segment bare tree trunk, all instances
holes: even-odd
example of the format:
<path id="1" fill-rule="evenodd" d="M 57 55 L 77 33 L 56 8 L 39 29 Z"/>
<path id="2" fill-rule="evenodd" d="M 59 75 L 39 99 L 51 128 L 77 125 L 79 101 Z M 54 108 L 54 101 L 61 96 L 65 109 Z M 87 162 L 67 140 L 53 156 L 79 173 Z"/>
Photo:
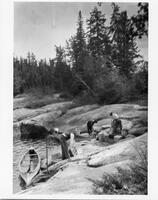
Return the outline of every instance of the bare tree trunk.
<path id="1" fill-rule="evenodd" d="M 91 92 L 94 97 L 96 97 L 96 94 L 95 93 L 88 85 L 83 79 L 80 78 L 82 77 L 78 77 L 80 76 L 75 73 L 75 77 L 85 86 L 86 86 L 87 89 Z"/>

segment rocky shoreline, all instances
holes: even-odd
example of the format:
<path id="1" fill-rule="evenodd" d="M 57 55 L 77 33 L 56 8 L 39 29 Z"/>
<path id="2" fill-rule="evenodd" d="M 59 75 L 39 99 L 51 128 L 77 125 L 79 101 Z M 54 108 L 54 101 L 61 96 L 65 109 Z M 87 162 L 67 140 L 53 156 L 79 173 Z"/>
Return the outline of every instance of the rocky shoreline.
<path id="1" fill-rule="evenodd" d="M 143 149 L 143 144 L 147 142 L 147 134 L 143 134 L 143 135 L 136 138 L 124 141 L 111 145 L 101 147 L 95 144 L 95 141 L 79 143 L 81 144 L 78 147 L 79 154 L 74 158 L 68 161 L 69 160 L 62 161 L 49 167 L 50 173 L 57 172 L 49 179 L 43 183 L 37 183 L 37 185 L 19 193 L 20 194 L 44 194 L 48 195 L 61 194 L 74 194 L 78 195 L 87 194 L 93 194 L 93 182 L 102 178 L 103 174 L 107 173 L 111 174 L 112 173 L 117 173 L 117 167 L 121 167 L 123 169 L 128 169 L 130 164 L 134 163 L 138 158 L 138 154 L 134 147 L 135 146 L 139 146 L 139 148 L 141 144 Z"/>
<path id="2" fill-rule="evenodd" d="M 43 107 L 34 109 L 28 109 L 22 107 L 14 110 L 14 126 L 19 127 L 20 123 L 32 124 L 33 123 L 40 125 L 49 129 L 55 126 L 64 131 L 74 131 L 77 127 L 82 134 L 80 138 L 77 139 L 77 143 L 78 155 L 70 159 L 72 160 L 61 161 L 49 167 L 50 175 L 49 179 L 45 182 L 41 182 L 42 175 L 39 175 L 35 182 L 35 186 L 27 189 L 17 194 L 89 194 L 93 194 L 93 182 L 100 179 L 104 173 L 117 173 L 117 167 L 126 168 L 131 164 L 139 160 L 135 146 L 144 148 L 143 144 L 147 144 L 147 107 L 131 104 L 117 104 L 100 106 L 98 105 L 89 105 L 77 107 L 73 107 L 72 102 L 68 102 L 53 103 Z M 104 126 L 110 125 L 109 112 L 118 112 L 123 122 L 123 128 L 129 130 L 129 134 L 127 138 L 120 140 L 117 137 L 111 144 L 107 141 L 97 141 L 94 139 L 89 139 L 88 135 L 86 132 L 86 122 L 90 119 L 99 119 L 98 123 L 94 127 L 97 132 L 104 131 Z M 46 175 L 43 170 L 43 176 Z"/>

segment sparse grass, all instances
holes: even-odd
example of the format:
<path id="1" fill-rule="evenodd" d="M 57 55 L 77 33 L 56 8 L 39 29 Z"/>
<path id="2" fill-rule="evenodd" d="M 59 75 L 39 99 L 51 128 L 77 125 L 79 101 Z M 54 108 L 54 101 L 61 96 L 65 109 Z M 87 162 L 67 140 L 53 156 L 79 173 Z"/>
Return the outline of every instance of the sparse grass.
<path id="1" fill-rule="evenodd" d="M 140 159 L 140 161 L 134 164 L 129 166 L 129 169 L 123 169 L 119 167 L 117 169 L 117 173 L 113 174 L 104 174 L 102 180 L 97 181 L 91 180 L 93 183 L 93 192 L 96 194 L 109 194 L 113 195 L 116 194 L 120 195 L 124 194 L 133 195 L 145 195 L 148 193 L 147 190 L 147 177 L 148 171 L 147 152 L 147 148 L 145 145 L 145 149 L 141 147 L 140 149 L 136 148 L 136 150 Z"/>
<path id="2" fill-rule="evenodd" d="M 148 106 L 148 94 L 144 95 L 138 95 L 136 99 L 132 101 L 128 101 L 125 103 L 133 104 L 137 104 L 141 106 Z"/>
<path id="3" fill-rule="evenodd" d="M 46 90 L 45 92 L 40 89 L 36 88 L 33 88 L 29 90 L 22 94 L 20 97 L 24 98 L 23 99 L 14 105 L 14 109 L 23 108 L 29 108 L 34 109 L 35 107 L 35 109 L 46 105 L 49 104 L 53 103 L 54 101 L 53 94 L 54 96 L 54 91 L 48 90 L 46 94 Z M 18 96 L 16 98 L 20 96 L 18 94 Z"/>
<path id="4" fill-rule="evenodd" d="M 26 103 L 25 108 L 35 109 L 38 108 L 45 106 L 49 104 L 62 102 L 64 100 L 57 99 L 53 99 L 53 97 L 47 97 L 39 99 L 34 99 L 27 102 L 29 103 Z"/>
<path id="5" fill-rule="evenodd" d="M 25 108 L 34 109 L 42 107 L 53 103 L 57 103 L 65 101 L 67 101 L 69 100 L 68 96 L 66 99 L 62 97 L 49 88 L 47 88 L 44 90 L 37 88 L 32 88 L 22 95 L 20 97 L 23 97 L 23 100 L 19 102 L 14 105 L 14 109 L 17 109 L 22 107 Z M 18 97 L 20 96 L 16 96 Z"/>
<path id="6" fill-rule="evenodd" d="M 45 91 L 45 93 L 40 90 L 38 90 L 33 93 L 33 91 L 29 93 L 28 98 L 29 98 L 27 102 L 26 103 L 25 108 L 35 109 L 38 108 L 48 105 L 48 104 L 61 102 L 64 100 L 59 98 L 54 98 L 54 92 L 52 92 L 48 90 L 47 94 Z"/>

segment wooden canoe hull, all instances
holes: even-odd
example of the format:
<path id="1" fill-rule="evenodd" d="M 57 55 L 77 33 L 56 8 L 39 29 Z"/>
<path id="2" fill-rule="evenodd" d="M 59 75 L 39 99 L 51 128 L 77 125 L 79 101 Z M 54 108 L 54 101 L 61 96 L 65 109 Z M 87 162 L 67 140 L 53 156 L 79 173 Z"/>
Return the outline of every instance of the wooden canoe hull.
<path id="1" fill-rule="evenodd" d="M 21 178 L 25 181 L 26 186 L 29 186 L 32 182 L 37 174 L 39 173 L 40 169 L 40 163 L 41 163 L 39 154 L 34 150 L 34 157 L 33 157 L 34 159 L 31 158 L 31 162 L 30 160 L 29 149 L 23 156 L 19 164 L 19 170 Z"/>
<path id="2" fill-rule="evenodd" d="M 33 181 L 35 177 L 39 172 L 40 170 L 40 166 L 36 171 L 35 173 L 30 173 L 32 174 L 26 173 L 20 173 L 21 178 L 25 181 L 26 186 L 29 186 Z"/>

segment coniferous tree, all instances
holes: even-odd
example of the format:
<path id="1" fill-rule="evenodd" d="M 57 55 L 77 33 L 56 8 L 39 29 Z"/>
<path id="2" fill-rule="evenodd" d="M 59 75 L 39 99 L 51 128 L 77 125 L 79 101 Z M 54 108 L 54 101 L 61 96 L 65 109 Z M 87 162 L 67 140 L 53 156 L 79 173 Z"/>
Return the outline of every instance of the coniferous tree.
<path id="1" fill-rule="evenodd" d="M 88 49 L 90 53 L 95 59 L 96 64 L 95 65 L 95 74 L 100 73 L 102 73 L 102 67 L 108 67 L 110 70 L 111 66 L 111 44 L 109 32 L 109 28 L 106 26 L 105 25 L 106 19 L 104 14 L 96 7 L 95 7 L 90 14 L 90 17 L 87 21 L 88 28 L 87 26 L 88 32 L 87 36 L 88 38 Z M 102 59 L 104 64 L 100 64 L 102 65 L 100 67 L 97 62 L 98 59 L 100 63 L 100 59 Z"/>
<path id="2" fill-rule="evenodd" d="M 87 69 L 86 71 L 87 66 L 85 64 L 88 54 L 86 40 L 85 34 L 83 26 L 83 20 L 81 11 L 79 11 L 78 17 L 76 34 L 70 38 L 67 42 L 67 46 L 68 54 L 72 68 L 73 77 L 71 91 L 72 92 L 74 96 L 75 95 L 79 94 L 81 91 L 85 89 L 85 86 L 83 85 L 83 81 L 85 84 L 86 79 L 86 75 Z"/>
<path id="3" fill-rule="evenodd" d="M 39 63 L 38 64 L 35 55 L 32 53 L 28 53 L 27 58 L 24 58 L 20 57 L 20 59 L 16 58 L 14 58 L 14 95 L 20 93 L 21 93 L 30 88 L 40 88 L 44 90 L 45 86 L 54 87 L 54 68 L 52 67 L 53 63 L 49 66 L 46 61 L 45 59 L 39 61 Z"/>
<path id="4" fill-rule="evenodd" d="M 55 84 L 56 89 L 60 91 L 62 91 L 68 88 L 69 86 L 70 88 L 71 78 L 72 80 L 71 76 L 72 76 L 70 67 L 66 64 L 66 60 L 65 49 L 60 46 L 56 46 L 56 59 L 55 57 L 56 62 L 54 70 Z"/>
<path id="5" fill-rule="evenodd" d="M 145 35 L 148 36 L 148 3 L 140 3 L 142 2 L 138 3 L 138 9 L 139 7 L 138 14 L 133 16 L 132 15 L 132 19 L 131 17 L 134 26 L 135 28 L 135 35 L 139 37 L 140 38 Z"/>
<path id="6" fill-rule="evenodd" d="M 88 48 L 92 56 L 97 57 L 104 55 L 109 55 L 110 53 L 110 44 L 108 32 L 108 28 L 105 25 L 106 19 L 104 14 L 96 7 L 95 7 L 91 13 L 90 11 L 90 17 L 87 21 L 88 28 L 87 26 L 88 32 Z"/>
<path id="7" fill-rule="evenodd" d="M 22 71 L 19 60 L 17 59 L 19 58 L 13 58 L 14 68 L 14 95 L 19 94 L 17 93 L 22 93 L 23 91 L 23 84 L 22 75 Z"/>
<path id="8" fill-rule="evenodd" d="M 74 47 L 74 53 L 76 57 L 76 72 L 81 73 L 85 72 L 84 71 L 83 67 L 84 59 L 86 55 L 86 48 L 85 33 L 83 27 L 83 23 L 82 14 L 80 10 L 79 12 L 78 21 L 77 25 L 78 25 L 77 29 L 76 38 L 75 38 L 76 40 L 74 44 L 75 44 Z"/>
<path id="9" fill-rule="evenodd" d="M 127 12 L 125 12 L 127 11 L 119 12 L 119 7 L 115 4 L 113 3 L 112 5 L 113 9 L 113 13 L 111 19 L 110 27 L 110 31 L 112 35 L 112 46 L 113 44 L 112 58 L 115 65 L 121 74 L 127 76 L 128 78 L 135 69 L 136 65 L 135 59 L 139 57 L 137 44 L 136 42 L 136 38 L 134 33 L 134 29 L 132 23 L 130 19 L 128 19 Z"/>
<path id="10" fill-rule="evenodd" d="M 85 33 L 83 27 L 83 20 L 81 11 L 79 11 L 77 26 L 77 30 L 75 35 L 69 39 L 68 43 L 67 41 L 67 46 L 69 54 L 69 55 L 71 58 L 72 66 L 74 71 L 82 76 L 84 72 L 83 65 L 84 67 L 85 58 L 87 54 L 86 46 Z"/>
<path id="11" fill-rule="evenodd" d="M 96 98 L 97 102 L 104 103 L 116 103 L 125 93 L 125 98 L 132 91 L 143 94 L 147 92 L 147 80 L 148 71 L 145 69 L 131 73 L 134 71 L 136 64 L 136 58 L 138 58 L 138 51 L 136 41 L 137 36 L 147 35 L 148 11 L 148 3 L 138 3 L 139 10 L 138 14 L 129 19 L 126 11 L 120 12 L 119 7 L 113 2 L 113 11 L 110 24 L 110 28 L 106 26 L 106 22 L 105 15 L 96 7 L 90 12 L 90 16 L 87 22 L 87 26 L 88 32 L 85 34 L 83 26 L 83 20 L 81 10 L 79 13 L 77 22 L 76 33 L 75 35 L 71 37 L 67 43 L 68 54 L 65 54 L 65 49 L 60 46 L 56 46 L 56 55 L 55 59 L 51 59 L 48 64 L 44 58 L 38 63 L 35 56 L 33 53 L 29 52 L 26 58 L 14 58 L 14 94 L 22 93 L 24 91 L 30 88 L 38 87 L 44 91 L 47 87 L 47 86 L 55 88 L 57 92 L 65 92 L 72 95 L 81 97 L 82 95 L 84 100 L 88 98 L 92 100 Z M 129 91 L 127 90 L 125 85 L 123 84 L 129 80 Z M 127 78 L 132 74 L 131 79 Z M 101 6 L 102 2 L 97 4 Z"/>

